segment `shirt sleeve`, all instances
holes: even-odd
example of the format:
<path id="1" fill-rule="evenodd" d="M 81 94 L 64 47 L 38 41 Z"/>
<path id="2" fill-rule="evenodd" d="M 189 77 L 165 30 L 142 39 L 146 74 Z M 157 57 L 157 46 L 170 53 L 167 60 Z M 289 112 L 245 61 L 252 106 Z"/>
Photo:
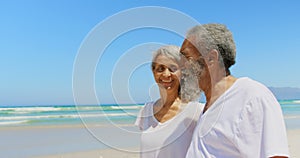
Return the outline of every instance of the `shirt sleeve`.
<path id="1" fill-rule="evenodd" d="M 263 91 L 267 93 L 260 93 L 260 96 L 253 97 L 245 106 L 241 112 L 238 122 L 236 137 L 236 140 L 239 151 L 243 157 L 257 157 L 266 158 L 274 156 L 289 156 L 288 145 L 285 125 L 282 112 L 280 105 L 277 100 L 270 91 Z"/>
<path id="2" fill-rule="evenodd" d="M 153 103 L 151 101 L 150 103 L 146 103 L 144 107 L 142 108 L 141 109 L 138 114 L 136 120 L 134 124 L 139 127 L 139 129 L 143 131 L 147 129 L 150 126 L 151 122 L 150 124 L 150 119 L 152 115 L 152 113 L 151 112 Z"/>
<path id="3" fill-rule="evenodd" d="M 261 102 L 263 111 L 263 120 L 262 141 L 262 149 L 264 149 L 261 156 L 264 157 L 281 156 L 285 156 L 289 157 L 288 144 L 286 130 L 285 124 L 282 112 L 280 105 L 277 100 L 274 96 L 269 90 L 266 95 L 266 96 L 261 98 Z"/>
<path id="4" fill-rule="evenodd" d="M 134 125 L 138 126 L 140 130 L 143 130 L 143 124 L 144 120 L 142 116 L 143 116 L 144 110 L 145 107 L 141 108 L 138 114 L 135 122 Z"/>

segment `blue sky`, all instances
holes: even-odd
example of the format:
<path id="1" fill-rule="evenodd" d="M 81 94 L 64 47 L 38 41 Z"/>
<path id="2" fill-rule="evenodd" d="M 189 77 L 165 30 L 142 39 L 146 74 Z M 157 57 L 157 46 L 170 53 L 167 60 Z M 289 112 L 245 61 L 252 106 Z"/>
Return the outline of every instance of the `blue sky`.
<path id="1" fill-rule="evenodd" d="M 300 87 L 300 79 L 299 66 L 300 52 L 298 48 L 300 44 L 300 8 L 300 2 L 295 0 L 291 1 L 250 1 L 246 2 L 236 1 L 189 1 L 153 0 L 147 1 L 143 0 L 111 1 L 92 1 L 51 0 L 40 1 L 36 0 L 22 1 L 0 1 L 0 17 L 1 21 L 0 38 L 0 70 L 1 74 L 0 81 L 0 105 L 37 105 L 74 104 L 72 88 L 73 68 L 80 46 L 92 30 L 96 28 L 102 22 L 122 11 L 132 8 L 146 6 L 157 6 L 171 8 L 192 17 L 200 23 L 209 23 L 213 22 L 226 24 L 233 33 L 237 47 L 237 63 L 232 68 L 232 74 L 237 77 L 247 76 L 259 81 L 268 86 L 281 87 Z M 170 44 L 181 45 L 183 37 L 168 31 L 158 29 L 144 28 L 128 32 L 114 39 L 100 58 L 95 69 L 95 91 L 100 103 L 114 103 L 118 100 L 125 103 L 148 101 L 158 96 L 148 63 L 141 64 L 123 78 L 119 75 L 113 80 L 114 71 L 120 70 L 119 61 L 123 59 L 124 55 L 131 53 L 146 45 L 148 50 L 143 57 L 148 57 L 158 44 Z M 127 93 L 115 94 L 119 87 L 121 90 L 123 85 L 127 85 Z M 123 19 L 118 23 L 122 26 L 135 20 L 134 19 Z M 126 97 L 122 98 L 122 94 L 130 96 L 131 102 Z M 85 104 L 96 104 L 93 100 Z"/>

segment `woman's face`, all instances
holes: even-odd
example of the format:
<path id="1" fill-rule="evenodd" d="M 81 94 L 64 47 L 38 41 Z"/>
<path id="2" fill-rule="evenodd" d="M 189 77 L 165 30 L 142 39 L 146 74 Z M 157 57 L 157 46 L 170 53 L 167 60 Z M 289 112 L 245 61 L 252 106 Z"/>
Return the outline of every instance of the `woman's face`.
<path id="1" fill-rule="evenodd" d="M 178 63 L 174 60 L 162 55 L 158 55 L 160 56 L 157 56 L 154 62 L 155 64 L 153 71 L 154 79 L 161 89 L 162 88 L 166 89 L 168 91 L 173 91 L 177 93 L 178 93 L 178 91 L 180 84 L 181 71 Z"/>

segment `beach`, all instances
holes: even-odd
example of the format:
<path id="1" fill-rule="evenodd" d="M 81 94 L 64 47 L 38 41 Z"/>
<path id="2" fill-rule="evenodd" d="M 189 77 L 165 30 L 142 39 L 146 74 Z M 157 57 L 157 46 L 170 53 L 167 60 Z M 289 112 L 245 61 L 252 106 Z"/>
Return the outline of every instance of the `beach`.
<path id="1" fill-rule="evenodd" d="M 57 125 L 55 126 L 15 127 L 1 127 L 0 130 L 0 155 L 9 158 L 22 158 L 45 157 L 82 157 L 82 155 L 90 155 L 87 157 L 95 157 L 99 158 L 99 154 L 103 157 L 118 157 L 124 155 L 132 155 L 128 157 L 138 156 L 137 151 L 138 153 L 139 139 L 140 135 L 131 131 L 137 130 L 135 126 L 125 126 L 125 125 L 116 127 L 110 126 L 105 126 L 91 125 L 87 126 L 81 125 Z M 126 137 L 122 132 L 122 131 L 126 133 Z M 94 134 L 91 132 L 99 132 Z M 100 133 L 103 137 L 99 137 Z"/>
<path id="2" fill-rule="evenodd" d="M 92 150 L 88 151 L 76 152 L 60 154 L 52 155 L 37 157 L 35 158 L 81 158 L 85 157 L 94 158 L 138 158 L 139 156 L 139 154 L 135 153 L 120 151 L 113 149 L 104 149 L 102 150 Z M 287 130 L 288 140 L 289 144 L 290 156 L 291 158 L 295 158 L 300 157 L 300 152 L 299 148 L 300 144 L 300 129 L 295 129 L 291 130 Z"/>
<path id="3" fill-rule="evenodd" d="M 101 142 L 91 135 L 85 126 L 78 125 L 76 126 L 72 125 L 72 126 L 65 125 L 63 126 L 49 126 L 25 127 L 18 127 L 0 128 L 1 139 L 0 146 L 2 150 L 1 155 L 12 158 L 52 158 L 86 158 L 84 157 L 93 158 L 139 158 L 139 144 L 138 135 L 134 139 L 132 136 L 117 138 L 115 139 L 120 139 L 119 146 L 117 147 L 110 147 Z M 300 157 L 300 150 L 298 149 L 300 145 L 300 129 L 293 128 L 287 130 L 290 154 L 291 158 Z M 111 135 L 102 129 L 106 128 L 102 126 L 100 127 L 95 127 L 102 131 L 102 134 Z M 135 127 L 126 126 L 127 130 Z M 15 139 L 11 140 L 11 139 L 13 134 Z"/>
<path id="4" fill-rule="evenodd" d="M 94 150 L 78 152 L 68 153 L 52 155 L 37 157 L 35 158 L 81 158 L 85 157 L 94 158 L 137 158 L 140 156 L 136 153 L 133 153 L 115 150 L 116 149 L 106 149 L 102 150 Z M 289 145 L 290 155 L 291 158 L 295 158 L 300 157 L 300 152 L 299 148 L 300 144 L 300 129 L 292 129 L 287 131 Z"/>
<path id="5" fill-rule="evenodd" d="M 35 157 L 38 158 L 139 158 L 139 154 L 137 153 L 133 153 L 121 151 L 116 150 L 112 149 L 105 149 L 101 150 L 96 150 L 79 152 L 60 154 L 47 156 Z"/>
<path id="6" fill-rule="evenodd" d="M 139 158 L 140 134 L 139 129 L 134 125 L 135 117 L 142 105 L 128 105 L 124 106 L 108 105 L 100 108 L 96 106 L 84 106 L 80 107 L 70 106 L 54 106 L 8 107 L 0 107 L 0 112 L 2 117 L 0 117 L 0 156 L 7 158 L 90 158 Z M 290 153 L 290 157 L 300 157 L 300 150 L 298 150 L 300 143 L 300 105 L 297 101 L 281 102 L 286 126 Z"/>
<path id="7" fill-rule="evenodd" d="M 292 130 L 287 130 L 288 139 L 289 145 L 290 156 L 291 158 L 295 158 L 300 157 L 300 149 L 299 151 L 300 143 L 300 129 L 296 129 Z"/>

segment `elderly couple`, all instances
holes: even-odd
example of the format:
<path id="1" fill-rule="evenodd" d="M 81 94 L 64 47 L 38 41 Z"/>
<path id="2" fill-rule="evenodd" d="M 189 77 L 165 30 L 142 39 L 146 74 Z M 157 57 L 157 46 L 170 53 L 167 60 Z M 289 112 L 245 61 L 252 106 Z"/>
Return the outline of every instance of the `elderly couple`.
<path id="1" fill-rule="evenodd" d="M 160 95 L 160 99 L 154 102 L 146 103 L 140 112 L 135 123 L 142 131 L 141 140 L 141 158 L 147 158 L 248 158 L 289 157 L 286 131 L 282 112 L 279 104 L 274 96 L 265 86 L 258 82 L 246 77 L 240 78 L 235 78 L 230 72 L 230 67 L 235 63 L 236 53 L 236 49 L 232 34 L 223 24 L 205 24 L 193 27 L 189 30 L 181 47 L 173 46 L 166 46 L 162 47 L 155 52 L 152 61 L 152 70 L 154 78 L 159 87 Z M 206 99 L 205 105 L 198 103 L 200 92 L 204 92 Z"/>

